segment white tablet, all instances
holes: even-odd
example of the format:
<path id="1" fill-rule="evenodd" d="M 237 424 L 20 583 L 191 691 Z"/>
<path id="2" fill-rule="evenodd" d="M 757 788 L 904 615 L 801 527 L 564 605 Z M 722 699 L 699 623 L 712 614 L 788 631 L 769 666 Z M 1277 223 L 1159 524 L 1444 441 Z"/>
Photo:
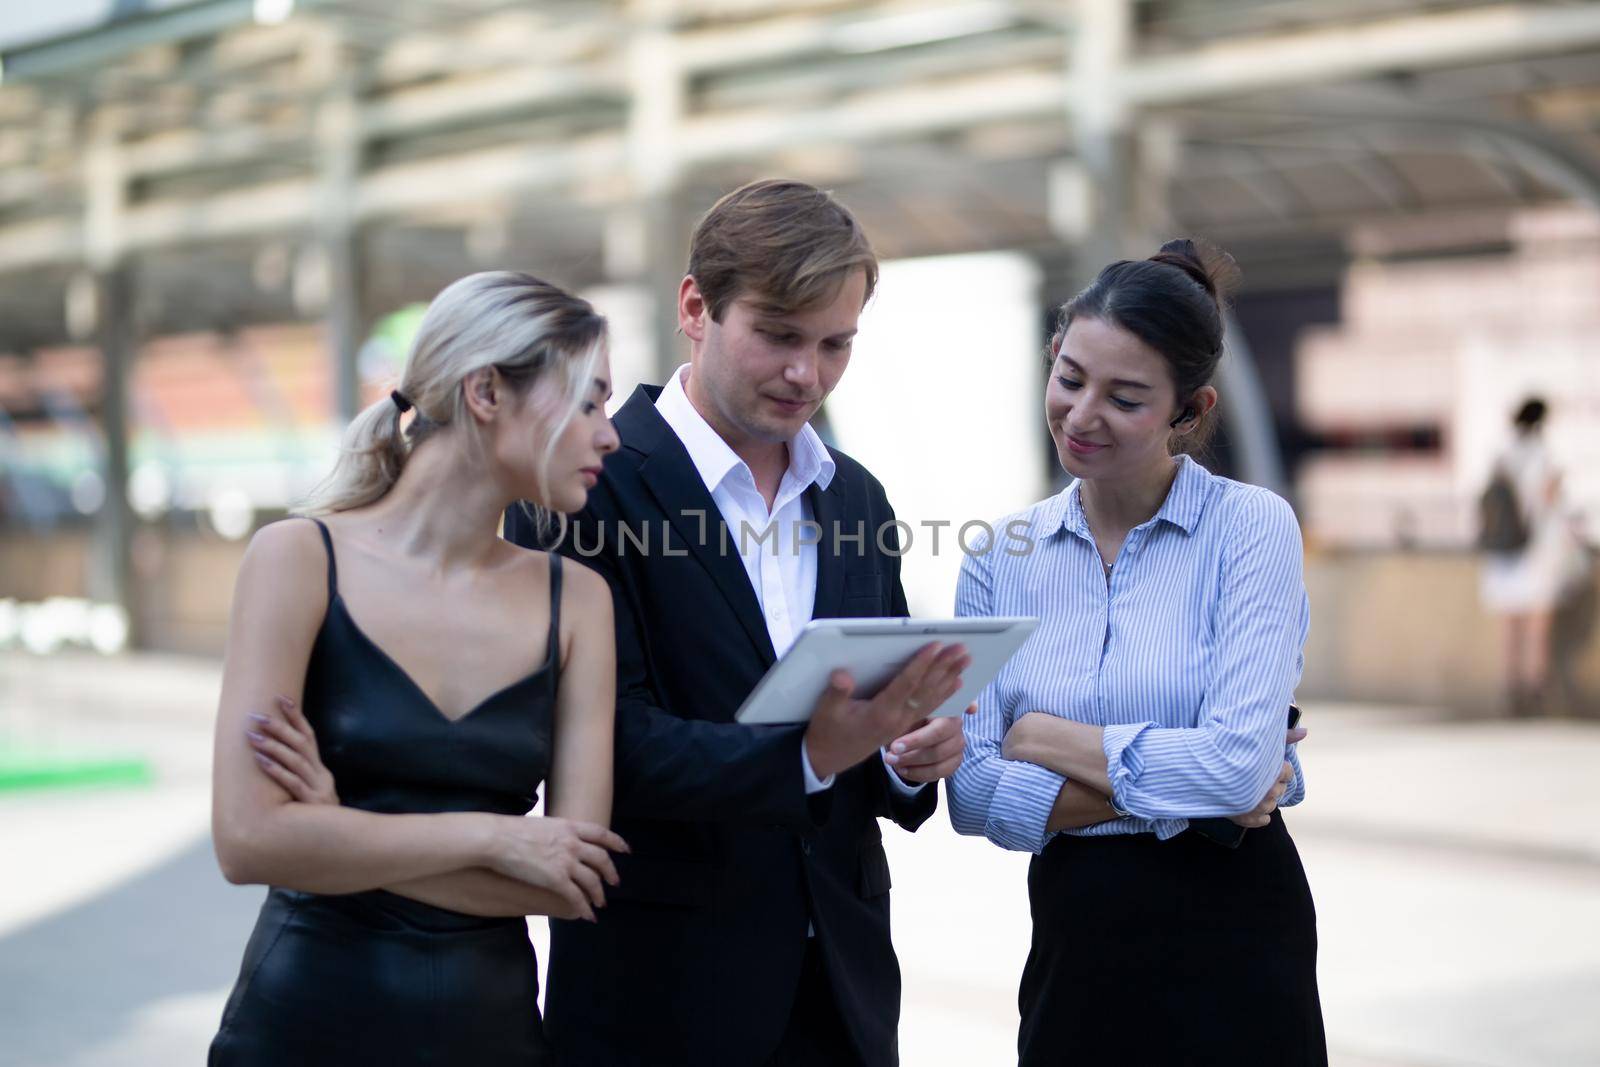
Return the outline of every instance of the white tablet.
<path id="1" fill-rule="evenodd" d="M 966 617 L 953 619 L 862 618 L 813 620 L 806 626 L 789 650 L 766 674 L 736 714 L 737 721 L 749 724 L 790 724 L 808 721 L 834 670 L 847 670 L 856 682 L 856 697 L 866 698 L 878 693 L 926 643 L 964 644 L 973 662 L 962 675 L 962 688 L 930 714 L 937 716 L 959 715 L 971 704 L 1036 628 L 1037 617 Z"/>

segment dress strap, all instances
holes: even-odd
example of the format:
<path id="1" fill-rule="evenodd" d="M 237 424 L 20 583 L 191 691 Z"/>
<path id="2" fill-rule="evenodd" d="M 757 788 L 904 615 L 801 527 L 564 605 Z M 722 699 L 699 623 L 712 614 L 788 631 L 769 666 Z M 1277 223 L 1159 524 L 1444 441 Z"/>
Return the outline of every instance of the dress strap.
<path id="1" fill-rule="evenodd" d="M 330 601 L 336 593 L 336 566 L 334 550 L 330 533 L 323 521 L 317 518 L 310 517 L 318 528 L 325 546 L 327 556 L 328 594 Z"/>
<path id="2" fill-rule="evenodd" d="M 552 678 L 558 677 L 560 669 L 560 632 L 559 627 L 562 590 L 562 558 L 557 552 L 548 552 L 551 595 L 548 658 L 553 667 Z"/>

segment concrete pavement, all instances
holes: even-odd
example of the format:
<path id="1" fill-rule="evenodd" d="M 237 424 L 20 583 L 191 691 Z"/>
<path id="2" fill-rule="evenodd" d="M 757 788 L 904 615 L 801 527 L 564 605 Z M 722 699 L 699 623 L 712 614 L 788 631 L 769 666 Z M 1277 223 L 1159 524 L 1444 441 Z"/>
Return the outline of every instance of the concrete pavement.
<path id="1" fill-rule="evenodd" d="M 1588 785 L 1600 760 L 1600 727 L 1590 723 L 1459 721 L 1430 709 L 1321 705 L 1306 709 L 1308 802 L 1287 815 L 1316 894 L 1321 938 L 1321 986 L 1334 1062 L 1342 1067 L 1514 1067 L 1600 1064 L 1600 836 L 1600 798 Z M 81 751 L 137 753 L 156 766 L 156 784 L 146 788 L 0 794 L 0 1064 L 126 1067 L 201 1062 L 263 891 L 226 885 L 216 871 L 207 839 L 210 729 L 218 666 L 179 658 L 32 657 L 0 653 L 0 737 Z M 1016 981 L 1027 946 L 1026 859 L 953 834 L 942 815 L 916 836 L 887 831 L 895 882 L 896 940 L 906 977 L 901 1049 L 906 1067 L 1006 1063 L 1014 1049 Z M 542 948 L 543 923 L 529 926 Z"/>

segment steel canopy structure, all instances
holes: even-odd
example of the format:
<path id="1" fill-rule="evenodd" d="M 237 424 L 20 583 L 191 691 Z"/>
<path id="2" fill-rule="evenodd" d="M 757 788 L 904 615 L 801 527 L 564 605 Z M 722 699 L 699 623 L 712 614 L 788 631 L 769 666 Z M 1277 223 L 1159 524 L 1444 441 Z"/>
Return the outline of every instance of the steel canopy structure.
<path id="1" fill-rule="evenodd" d="M 1470 219 L 1485 248 L 1505 239 L 1494 221 L 1529 205 L 1600 195 L 1600 3 L 1361 0 L 948 0 L 614 0 L 130 0 L 77 0 L 25 25 L 0 25 L 0 353 L 96 339 L 107 363 L 100 409 L 108 456 L 106 523 L 120 600 L 127 594 L 126 422 L 128 363 L 140 337 L 319 317 L 328 324 L 339 408 L 353 411 L 358 395 L 356 352 L 375 319 L 466 272 L 532 252 L 567 285 L 634 284 L 662 293 L 676 284 L 691 219 L 724 189 L 756 175 L 783 172 L 833 187 L 858 211 L 885 257 L 1009 248 L 1035 254 L 1061 293 L 1089 266 L 1146 246 L 1157 234 L 1200 233 L 1235 251 L 1253 288 L 1329 283 L 1348 260 L 1352 227 L 1384 221 L 1400 248 L 1457 219 Z M 1281 485 L 1269 424 L 1244 360 L 1234 360 L 1234 411 L 1246 477 Z M 672 351 L 672 321 L 659 313 L 658 358 Z"/>
<path id="2" fill-rule="evenodd" d="M 1107 201 L 1128 201 L 1122 228 L 1194 230 L 1237 245 L 1337 240 L 1353 220 L 1517 206 L 1569 194 L 1500 131 L 1447 126 L 1429 117 L 1442 111 L 1555 136 L 1592 158 L 1600 84 L 1600 4 L 1089 0 L 1073 5 L 994 0 L 949 3 L 569 2 L 304 0 L 169 2 L 79 33 L 6 49 L 0 96 L 0 278 L 32 278 L 31 293 L 6 284 L 7 347 L 50 336 L 49 272 L 214 249 L 205 271 L 231 314 L 284 314 L 245 272 L 230 288 L 222 249 L 330 230 L 381 231 L 431 247 L 503 225 L 507 246 L 528 235 L 596 278 L 633 276 L 652 253 L 623 220 L 679 198 L 689 207 L 742 175 L 776 170 L 816 177 L 851 195 L 889 255 L 999 247 L 1070 248 L 1103 223 Z M 1133 142 L 1117 153 L 1135 168 L 1123 190 L 1095 188 L 1096 141 L 1110 133 Z M 163 307 L 150 325 L 207 313 Z M 270 8 L 289 15 L 280 25 L 256 23 Z"/>

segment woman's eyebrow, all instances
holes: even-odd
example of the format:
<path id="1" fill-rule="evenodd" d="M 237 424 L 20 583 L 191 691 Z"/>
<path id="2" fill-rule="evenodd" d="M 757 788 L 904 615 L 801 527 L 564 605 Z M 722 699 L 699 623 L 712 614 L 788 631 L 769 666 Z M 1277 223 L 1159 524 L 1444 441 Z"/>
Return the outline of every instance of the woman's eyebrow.
<path id="1" fill-rule="evenodd" d="M 1129 379 L 1112 379 L 1112 385 L 1129 388 L 1149 390 L 1151 386 L 1147 383 Z M 1084 369 L 1081 365 L 1063 353 L 1058 357 L 1075 371 L 1082 374 Z"/>

